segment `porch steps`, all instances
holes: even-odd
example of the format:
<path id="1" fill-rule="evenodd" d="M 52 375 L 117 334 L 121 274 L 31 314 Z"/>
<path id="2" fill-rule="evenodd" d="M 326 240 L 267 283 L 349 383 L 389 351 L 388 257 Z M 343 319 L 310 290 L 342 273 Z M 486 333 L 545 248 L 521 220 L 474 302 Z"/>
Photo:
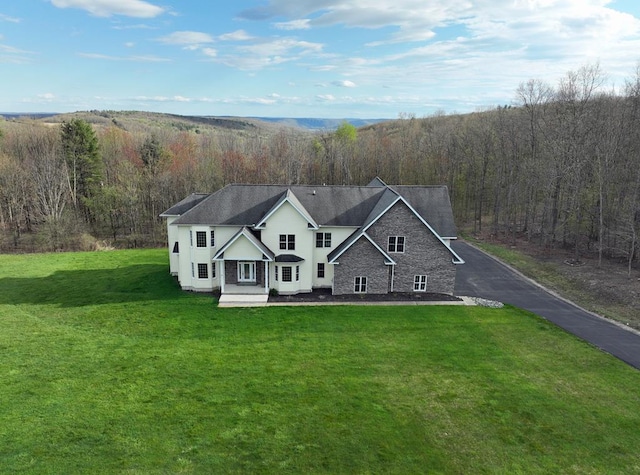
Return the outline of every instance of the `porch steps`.
<path id="1" fill-rule="evenodd" d="M 255 307 L 266 306 L 268 299 L 268 294 L 226 294 L 226 293 L 220 296 L 218 307 Z"/>

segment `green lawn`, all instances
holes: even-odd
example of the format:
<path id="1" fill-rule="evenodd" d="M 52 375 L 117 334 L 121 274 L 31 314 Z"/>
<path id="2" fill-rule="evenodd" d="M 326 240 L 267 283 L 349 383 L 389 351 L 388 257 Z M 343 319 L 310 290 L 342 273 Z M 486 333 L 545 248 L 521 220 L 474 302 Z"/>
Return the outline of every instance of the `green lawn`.
<path id="1" fill-rule="evenodd" d="M 533 315 L 513 308 L 495 309 L 468 307 L 280 307 L 257 309 L 217 309 L 211 296 L 183 293 L 169 275 L 166 250 L 0 256 L 0 473 L 83 473 L 456 473 L 640 473 L 640 372 L 578 340 Z"/>

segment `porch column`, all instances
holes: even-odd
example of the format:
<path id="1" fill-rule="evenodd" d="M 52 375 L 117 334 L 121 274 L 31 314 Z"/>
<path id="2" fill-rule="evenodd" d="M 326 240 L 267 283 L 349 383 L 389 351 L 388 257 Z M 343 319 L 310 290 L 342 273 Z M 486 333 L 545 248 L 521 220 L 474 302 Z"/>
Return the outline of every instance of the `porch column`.
<path id="1" fill-rule="evenodd" d="M 269 294 L 269 274 L 268 261 L 265 261 L 264 263 L 265 267 L 264 271 L 265 291 L 265 293 Z"/>
<path id="2" fill-rule="evenodd" d="M 219 261 L 218 262 L 222 265 L 219 265 L 220 274 L 220 278 L 221 294 L 225 293 L 224 292 L 225 282 L 226 266 L 226 262 L 223 260 Z"/>

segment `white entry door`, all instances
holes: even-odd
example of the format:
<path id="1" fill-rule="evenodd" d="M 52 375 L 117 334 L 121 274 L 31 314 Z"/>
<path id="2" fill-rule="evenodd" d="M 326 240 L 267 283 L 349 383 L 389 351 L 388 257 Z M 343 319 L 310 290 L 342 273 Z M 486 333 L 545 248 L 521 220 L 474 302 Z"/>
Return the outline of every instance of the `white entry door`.
<path id="1" fill-rule="evenodd" d="M 238 264 L 238 282 L 256 282 L 256 269 L 255 262 L 249 262 L 240 261 Z"/>

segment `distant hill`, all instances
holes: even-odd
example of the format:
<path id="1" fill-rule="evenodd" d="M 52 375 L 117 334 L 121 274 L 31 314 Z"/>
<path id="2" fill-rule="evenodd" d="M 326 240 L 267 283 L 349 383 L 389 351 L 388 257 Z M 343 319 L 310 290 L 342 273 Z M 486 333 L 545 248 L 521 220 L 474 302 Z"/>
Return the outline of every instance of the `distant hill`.
<path id="1" fill-rule="evenodd" d="M 55 116 L 60 114 L 56 113 L 48 113 L 32 112 L 18 113 L 0 112 L 0 117 L 3 117 L 8 120 L 11 119 L 17 119 L 21 118 L 28 119 L 40 119 Z"/>
<path id="2" fill-rule="evenodd" d="M 296 128 L 311 131 L 329 131 L 334 130 L 344 122 L 348 123 L 358 128 L 379 123 L 390 119 L 361 119 L 349 118 L 339 119 L 305 118 L 263 117 L 213 116 L 194 116 L 138 111 L 79 111 L 72 113 L 43 113 L 39 112 L 5 113 L 0 112 L 0 116 L 8 120 L 24 119 L 39 120 L 47 119 L 53 122 L 61 122 L 75 117 L 84 119 L 96 125 L 106 125 L 110 122 L 116 123 L 128 119 L 144 119 L 186 128 L 209 127 L 224 129 L 246 130 L 258 127 L 278 126 Z"/>
<path id="3" fill-rule="evenodd" d="M 275 123 L 287 126 L 319 131 L 334 130 L 344 122 L 346 122 L 358 128 L 390 120 L 391 119 L 356 119 L 352 118 L 336 119 L 306 118 L 288 118 L 266 117 L 252 117 L 254 119 L 266 122 Z"/>

